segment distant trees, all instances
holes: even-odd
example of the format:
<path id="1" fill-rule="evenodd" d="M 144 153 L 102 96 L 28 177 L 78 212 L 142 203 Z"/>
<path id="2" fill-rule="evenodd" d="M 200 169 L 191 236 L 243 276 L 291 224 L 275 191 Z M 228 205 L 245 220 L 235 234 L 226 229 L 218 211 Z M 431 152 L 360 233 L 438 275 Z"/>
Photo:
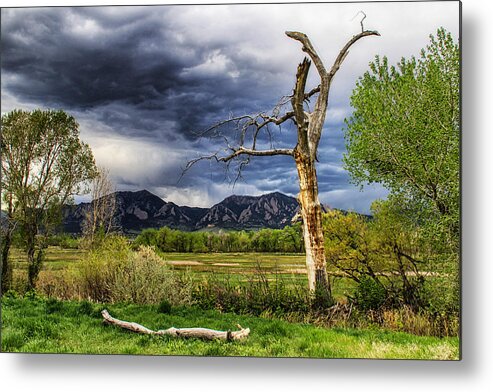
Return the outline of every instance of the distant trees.
<path id="1" fill-rule="evenodd" d="M 72 196 L 84 192 L 84 183 L 97 175 L 94 160 L 90 147 L 79 139 L 78 125 L 75 119 L 61 110 L 31 111 L 15 110 L 2 116 L 1 164 L 2 168 L 2 202 L 7 204 L 8 225 L 17 224 L 27 256 L 28 264 L 28 289 L 34 288 L 43 260 L 46 236 L 59 222 L 62 205 L 70 201 Z M 7 263 L 10 243 L 7 236 L 2 249 L 3 264 Z"/>
<path id="2" fill-rule="evenodd" d="M 199 232 L 184 232 L 166 227 L 159 229 L 145 229 L 141 233 L 133 242 L 134 248 L 144 245 L 147 246 L 153 246 L 163 252 L 192 252 L 196 253 L 217 252 L 268 252 L 291 253 L 303 253 L 302 231 L 301 224 L 298 223 L 291 226 L 287 226 L 282 229 L 263 229 L 256 231 Z"/>

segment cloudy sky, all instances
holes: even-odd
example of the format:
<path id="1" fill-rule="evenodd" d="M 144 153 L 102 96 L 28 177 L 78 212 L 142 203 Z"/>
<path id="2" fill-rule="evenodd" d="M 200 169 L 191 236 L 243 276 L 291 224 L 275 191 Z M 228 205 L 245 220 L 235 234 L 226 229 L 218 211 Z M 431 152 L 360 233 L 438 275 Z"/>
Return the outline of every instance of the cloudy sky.
<path id="1" fill-rule="evenodd" d="M 349 97 L 358 77 L 363 74 L 376 54 L 387 55 L 391 63 L 418 53 L 428 43 L 428 35 L 442 25 L 458 38 L 459 24 L 459 2 L 394 3 L 354 3 L 186 6 L 5 8 L 1 12 L 1 110 L 45 108 L 64 109 L 80 122 L 81 138 L 91 146 L 98 164 L 109 169 L 118 190 L 147 189 L 165 199 L 182 205 L 209 206 L 234 193 L 255 195 L 275 191 L 295 196 L 298 191 L 296 168 L 290 157 L 257 157 L 252 159 L 241 180 L 233 188 L 223 167 L 217 163 L 201 162 L 179 180 L 187 161 L 222 148 L 222 139 L 199 138 L 198 133 L 216 122 L 229 116 L 255 113 L 271 109 L 283 95 L 291 94 L 297 65 L 303 58 L 299 43 L 285 37 L 284 30 L 298 30 L 308 34 L 326 65 L 330 65 L 345 42 L 360 30 L 358 11 L 366 12 L 365 28 L 379 31 L 381 36 L 362 39 L 353 47 L 333 82 L 327 118 L 319 150 L 318 178 L 321 201 L 333 207 L 369 212 L 370 202 L 387 194 L 380 185 L 365 186 L 363 191 L 351 183 L 340 162 L 344 151 L 344 118 L 350 115 Z M 293 147 L 295 140 L 294 128 L 272 129 L 273 145 L 280 147 Z M 317 86 L 316 72 L 312 68 L 308 86 Z"/>

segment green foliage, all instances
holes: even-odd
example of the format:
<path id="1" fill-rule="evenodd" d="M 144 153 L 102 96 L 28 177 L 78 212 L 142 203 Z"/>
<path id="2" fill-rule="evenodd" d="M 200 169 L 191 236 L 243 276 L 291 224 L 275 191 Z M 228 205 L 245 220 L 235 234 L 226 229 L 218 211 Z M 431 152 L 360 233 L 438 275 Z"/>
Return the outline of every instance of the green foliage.
<path id="1" fill-rule="evenodd" d="M 112 298 L 112 290 L 115 285 L 115 281 L 125 266 L 125 264 L 131 257 L 131 251 L 126 238 L 119 236 L 109 236 L 102 242 L 98 248 L 92 249 L 82 261 L 78 265 L 80 272 L 80 284 L 83 297 L 98 302 L 110 302 Z"/>
<path id="2" fill-rule="evenodd" d="M 151 247 L 141 247 L 138 251 L 132 252 L 129 258 L 125 262 L 121 269 L 116 271 L 114 284 L 111 289 L 111 300 L 114 302 L 130 302 L 140 304 L 151 304 L 166 300 L 174 305 L 191 304 L 192 282 L 189 275 L 176 272 L 169 268 L 162 258 L 157 255 Z"/>
<path id="3" fill-rule="evenodd" d="M 32 289 L 25 292 L 24 297 L 24 298 L 29 300 L 32 301 L 36 301 L 40 299 L 40 297 L 36 291 L 37 290 Z"/>
<path id="4" fill-rule="evenodd" d="M 136 251 L 132 251 L 126 237 L 111 235 L 103 239 L 99 247 L 93 248 L 81 262 L 79 266 L 80 270 L 80 281 L 82 296 L 90 300 L 100 302 L 129 302 L 141 304 L 148 303 L 157 303 L 164 299 L 173 304 L 187 304 L 191 302 L 191 281 L 187 275 L 174 271 L 167 266 L 163 259 L 156 254 L 151 247 L 141 247 Z"/>
<path id="5" fill-rule="evenodd" d="M 402 294 L 404 302 L 414 307 L 426 307 L 457 312 L 459 304 L 458 271 L 459 260 L 460 184 L 460 128 L 459 87 L 460 79 L 459 44 L 441 27 L 435 36 L 431 35 L 429 45 L 421 51 L 419 58 L 402 59 L 397 65 L 389 65 L 387 57 L 376 57 L 370 68 L 358 81 L 351 98 L 351 104 L 354 109 L 352 116 L 347 120 L 345 165 L 356 184 L 380 182 L 390 191 L 388 201 L 373 205 L 375 219 L 369 227 L 373 237 L 375 251 L 380 252 L 379 258 L 387 263 L 393 258 L 394 271 L 401 277 L 398 291 Z M 422 270 L 435 275 L 436 279 L 425 279 Z M 388 291 L 395 293 L 396 287 L 388 287 Z M 439 276 L 443 285 L 436 284 Z"/>
<path id="6" fill-rule="evenodd" d="M 298 223 L 291 226 L 287 226 L 282 229 L 263 229 L 256 231 L 199 232 L 184 232 L 166 227 L 159 229 L 146 229 L 141 232 L 133 242 L 133 249 L 137 249 L 141 246 L 151 246 L 162 252 L 191 252 L 196 253 L 219 252 L 231 253 L 232 252 L 265 252 L 302 253 L 304 250 L 301 229 L 301 225 Z"/>
<path id="7" fill-rule="evenodd" d="M 406 304 L 416 310 L 427 307 L 427 295 L 423 289 L 427 272 L 435 271 L 430 261 L 435 255 L 423 235 L 423 230 L 418 226 L 410 226 L 402 208 L 391 201 L 377 201 L 372 205 L 373 219 L 367 220 L 355 214 L 343 214 L 337 211 L 331 211 L 323 216 L 327 262 L 339 272 L 357 282 L 356 298 L 364 310 L 374 308 L 365 304 L 361 297 L 367 292 L 372 297 L 372 290 L 366 288 L 378 288 L 378 298 L 385 298 L 386 306 L 396 308 Z M 450 286 L 445 290 L 453 290 Z"/>
<path id="8" fill-rule="evenodd" d="M 374 310 L 378 309 L 383 305 L 385 301 L 387 296 L 387 292 L 385 288 L 375 280 L 370 278 L 367 276 L 363 276 L 360 281 L 355 292 L 355 300 L 357 305 L 362 311 Z"/>
<path id="9" fill-rule="evenodd" d="M 89 301 L 85 300 L 80 302 L 78 307 L 77 310 L 77 314 L 84 315 L 92 315 L 94 310 L 93 311 L 93 306 Z"/>
<path id="10" fill-rule="evenodd" d="M 95 163 L 89 145 L 80 141 L 78 125 L 75 119 L 61 110 L 57 111 L 49 110 L 45 111 L 35 110 L 31 112 L 19 110 L 15 110 L 2 116 L 2 139 L 1 143 L 2 169 L 2 200 L 9 206 L 8 213 L 9 224 L 15 221 L 18 226 L 28 258 L 28 289 L 34 288 L 43 260 L 43 253 L 46 246 L 46 237 L 57 225 L 61 218 L 61 206 L 69 202 L 74 194 L 81 194 L 84 190 L 84 183 L 94 177 L 96 172 Z"/>
<path id="11" fill-rule="evenodd" d="M 387 58 L 376 57 L 368 72 L 359 80 L 351 98 L 351 103 L 355 110 L 347 123 L 346 139 L 347 153 L 344 158 L 345 165 L 355 183 L 379 182 L 389 189 L 397 204 L 406 205 L 414 213 L 408 216 L 416 222 L 427 226 L 430 239 L 436 238 L 435 244 L 446 245 L 451 252 L 458 253 L 459 235 L 459 161 L 460 136 L 459 83 L 460 79 L 459 46 L 443 28 L 437 31 L 437 37 L 430 36 L 430 44 L 422 50 L 420 58 L 403 59 L 395 66 L 389 66 Z"/>
<path id="12" fill-rule="evenodd" d="M 300 282 L 296 284 L 288 284 L 282 274 L 275 274 L 271 279 L 267 278 L 266 271 L 258 264 L 255 272 L 244 282 L 234 282 L 228 274 L 223 279 L 213 275 L 204 278 L 195 285 L 193 296 L 195 304 L 203 309 L 219 309 L 226 312 L 233 312 L 243 314 L 259 315 L 265 313 L 280 315 L 292 312 L 307 313 L 313 305 L 312 297 L 306 289 L 306 282 Z"/>
<path id="13" fill-rule="evenodd" d="M 49 314 L 55 313 L 60 311 L 62 308 L 62 302 L 54 298 L 48 298 L 45 303 L 46 313 Z"/>
<path id="14" fill-rule="evenodd" d="M 72 235 L 65 233 L 61 233 L 49 236 L 46 240 L 46 246 L 58 246 L 63 249 L 78 249 L 79 247 L 80 239 Z"/>
<path id="15" fill-rule="evenodd" d="M 11 289 L 2 294 L 2 296 L 5 298 L 14 299 L 19 298 L 19 294 L 15 290 Z"/>
<path id="16" fill-rule="evenodd" d="M 395 66 L 389 66 L 387 58 L 377 57 L 370 65 L 371 72 L 367 72 L 358 82 L 351 98 L 351 103 L 355 110 L 347 123 L 347 152 L 344 161 L 354 180 L 359 183 L 379 181 L 395 193 L 403 192 L 431 200 L 441 212 L 450 211 L 457 207 L 459 173 L 459 47 L 444 29 L 438 29 L 437 38 L 430 36 L 431 44 L 422 51 L 420 58 L 403 59 Z"/>

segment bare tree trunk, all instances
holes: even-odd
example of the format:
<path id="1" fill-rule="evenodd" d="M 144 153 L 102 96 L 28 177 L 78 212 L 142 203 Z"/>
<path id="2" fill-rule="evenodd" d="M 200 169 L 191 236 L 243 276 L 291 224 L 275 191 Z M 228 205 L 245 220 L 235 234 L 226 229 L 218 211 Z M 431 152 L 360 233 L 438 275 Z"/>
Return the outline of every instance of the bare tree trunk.
<path id="1" fill-rule="evenodd" d="M 26 231 L 27 241 L 27 250 L 28 272 L 27 290 L 34 290 L 35 288 L 39 273 L 42 267 L 42 265 L 44 254 L 42 247 L 37 248 L 36 243 L 36 235 L 38 231 L 37 227 L 29 227 Z"/>
<path id="2" fill-rule="evenodd" d="M 295 152 L 295 159 L 298 172 L 300 187 L 300 191 L 298 199 L 300 206 L 300 212 L 303 223 L 303 233 L 306 255 L 306 263 L 308 274 L 309 290 L 331 296 L 331 291 L 326 269 L 326 260 L 322 222 L 322 209 L 318 197 L 318 186 L 316 174 L 315 163 L 311 158 Z"/>
<path id="3" fill-rule="evenodd" d="M 10 289 L 12 284 L 12 266 L 8 259 L 9 252 L 11 244 L 11 233 L 9 229 L 7 229 L 5 235 L 2 239 L 2 265 L 1 288 L 1 292 L 4 293 Z"/>
<path id="4" fill-rule="evenodd" d="M 1 293 L 4 293 L 10 289 L 12 285 L 12 266 L 8 258 L 12 240 L 12 236 L 14 228 L 13 216 L 13 204 L 12 195 L 10 192 L 9 199 L 7 215 L 7 222 L 6 224 L 5 233 L 2 237 L 2 251 L 1 255 L 2 259 L 1 280 Z"/>
<path id="5" fill-rule="evenodd" d="M 101 313 L 106 323 L 118 326 L 125 329 L 138 333 L 153 335 L 169 335 L 174 337 L 189 338 L 198 338 L 206 340 L 225 340 L 229 341 L 238 340 L 242 340 L 248 337 L 250 332 L 250 328 L 243 328 L 238 324 L 239 331 L 221 331 L 204 328 L 176 328 L 172 327 L 168 329 L 155 331 L 137 323 L 120 320 L 112 317 L 105 308 Z"/>
<path id="6" fill-rule="evenodd" d="M 293 94 L 283 98 L 270 115 L 262 113 L 232 117 L 216 124 L 206 131 L 217 130 L 222 126 L 234 124 L 241 135 L 239 146 L 232 146 L 226 137 L 228 146 L 226 155 L 218 153 L 207 156 L 203 156 L 188 162 L 185 171 L 198 162 L 205 159 L 224 163 L 229 166 L 232 160 L 243 157 L 238 166 L 238 179 L 241 175 L 241 169 L 248 164 L 251 156 L 268 156 L 283 155 L 292 156 L 296 163 L 299 178 L 300 192 L 299 196 L 300 212 L 303 222 L 303 233 L 310 291 L 314 292 L 317 299 L 321 299 L 320 305 L 325 305 L 332 300 L 330 285 L 327 274 L 322 221 L 322 210 L 318 197 L 318 185 L 315 165 L 317 158 L 317 152 L 327 111 L 330 87 L 333 79 L 347 55 L 350 47 L 360 39 L 369 36 L 380 36 L 377 31 L 365 31 L 361 20 L 361 33 L 353 36 L 340 51 L 331 68 L 327 69 L 306 34 L 294 31 L 287 31 L 286 35 L 302 44 L 302 51 L 309 55 L 298 66 Z M 262 129 L 267 131 L 270 125 L 280 126 L 287 121 L 292 121 L 296 125 L 298 138 L 296 146 L 292 149 L 273 148 L 266 150 L 257 150 L 257 139 Z M 320 78 L 320 84 L 307 92 L 306 85 L 309 71 L 312 61 Z M 280 107 L 291 101 L 292 110 L 280 115 Z M 305 103 L 318 94 L 312 112 Z M 253 136 L 251 146 L 245 146 L 245 139 L 251 132 Z"/>

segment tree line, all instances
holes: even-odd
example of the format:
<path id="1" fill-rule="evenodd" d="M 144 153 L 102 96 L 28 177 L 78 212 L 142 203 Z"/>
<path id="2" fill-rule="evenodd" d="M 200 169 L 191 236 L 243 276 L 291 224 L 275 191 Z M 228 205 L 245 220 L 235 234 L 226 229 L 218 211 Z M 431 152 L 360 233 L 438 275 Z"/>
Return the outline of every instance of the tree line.
<path id="1" fill-rule="evenodd" d="M 196 253 L 219 252 L 229 253 L 232 252 L 268 252 L 291 253 L 300 253 L 304 252 L 304 247 L 302 237 L 302 230 L 300 222 L 291 226 L 287 226 L 282 229 L 263 229 L 256 231 L 231 231 L 209 232 L 186 232 L 165 227 L 158 229 L 146 229 L 141 232 L 133 242 L 133 246 L 136 250 L 141 246 L 152 246 L 162 252 L 191 252 Z"/>

